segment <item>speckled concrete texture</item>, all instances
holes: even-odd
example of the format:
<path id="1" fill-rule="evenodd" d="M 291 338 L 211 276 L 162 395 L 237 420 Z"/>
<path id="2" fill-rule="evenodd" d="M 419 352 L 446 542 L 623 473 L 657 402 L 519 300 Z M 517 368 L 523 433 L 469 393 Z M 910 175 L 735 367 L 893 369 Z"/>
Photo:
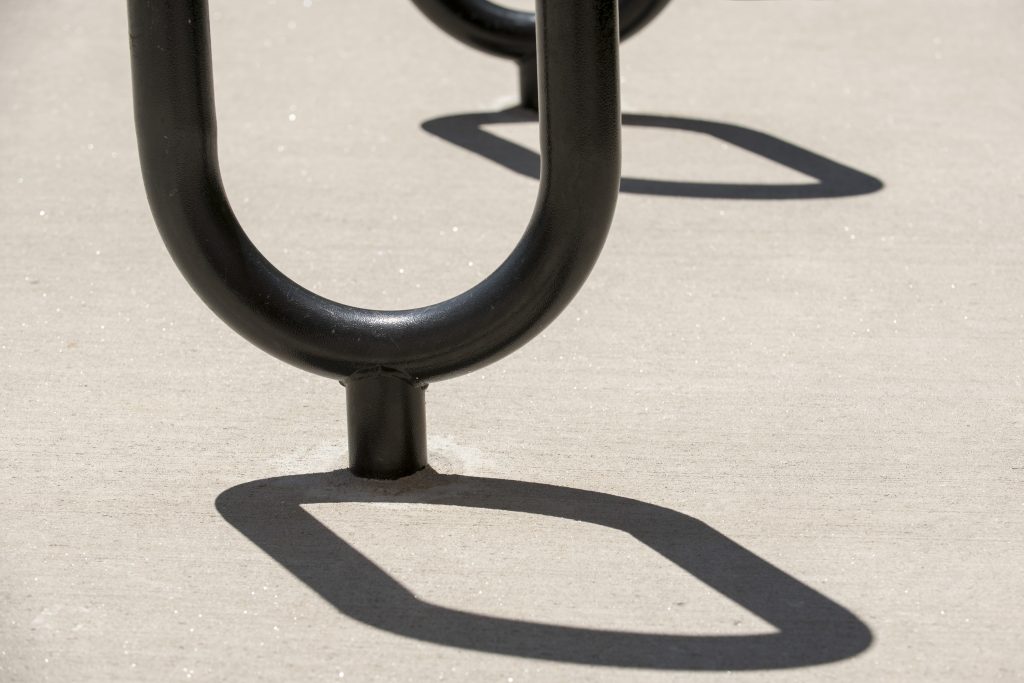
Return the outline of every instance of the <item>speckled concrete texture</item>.
<path id="1" fill-rule="evenodd" d="M 432 471 L 397 484 L 366 484 L 345 473 L 344 390 L 336 384 L 292 369 L 251 347 L 212 316 L 179 275 L 161 243 L 148 210 L 134 146 L 125 3 L 59 1 L 0 5 L 0 411 L 0 681 L 706 681 L 723 679 L 789 681 L 1007 681 L 1024 679 L 1024 165 L 1024 6 L 1017 0 L 808 1 L 678 0 L 622 49 L 625 181 L 610 241 L 583 292 L 543 335 L 496 365 L 427 391 Z M 222 168 L 237 214 L 258 246 L 289 276 L 325 295 L 359 306 L 395 308 L 426 304 L 462 292 L 499 264 L 521 235 L 535 198 L 536 124 L 514 111 L 515 67 L 454 43 L 404 1 L 215 0 L 211 8 Z"/>

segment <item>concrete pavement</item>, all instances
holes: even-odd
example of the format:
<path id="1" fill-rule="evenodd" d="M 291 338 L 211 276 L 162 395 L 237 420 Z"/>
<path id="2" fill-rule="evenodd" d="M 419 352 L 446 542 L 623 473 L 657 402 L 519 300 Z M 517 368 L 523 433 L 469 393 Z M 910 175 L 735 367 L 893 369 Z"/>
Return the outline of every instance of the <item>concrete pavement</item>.
<path id="1" fill-rule="evenodd" d="M 432 472 L 398 484 L 367 485 L 335 471 L 345 463 L 344 394 L 338 384 L 296 371 L 254 349 L 213 317 L 181 278 L 160 242 L 147 207 L 134 146 L 124 3 L 9 3 L 0 8 L 0 279 L 0 434 L 0 681 L 332 680 L 599 681 L 718 680 L 841 681 L 1020 680 L 1024 602 L 1024 190 L 1023 6 L 1014 0 L 857 2 L 678 0 L 622 49 L 625 185 L 611 238 L 585 289 L 543 336 L 494 366 L 427 391 Z M 323 294 L 354 305 L 393 308 L 426 304 L 462 292 L 499 264 L 521 235 L 535 196 L 536 125 L 513 114 L 514 68 L 454 43 L 405 2 L 213 2 L 212 19 L 222 167 L 236 212 L 257 245 L 289 276 Z"/>

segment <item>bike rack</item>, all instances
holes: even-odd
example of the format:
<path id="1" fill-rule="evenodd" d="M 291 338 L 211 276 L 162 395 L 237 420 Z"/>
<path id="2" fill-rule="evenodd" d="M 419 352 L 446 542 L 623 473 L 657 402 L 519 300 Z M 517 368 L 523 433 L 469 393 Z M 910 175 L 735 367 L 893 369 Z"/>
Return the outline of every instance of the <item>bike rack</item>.
<path id="1" fill-rule="evenodd" d="M 537 56 L 536 14 L 503 7 L 486 0 L 412 0 L 414 5 L 436 25 L 448 34 L 465 44 L 489 54 L 514 60 L 518 66 L 521 105 L 527 109 L 538 111 Z M 666 6 L 670 0 L 619 0 L 620 41 L 625 40 L 652 21 Z"/>
<path id="2" fill-rule="evenodd" d="M 542 170 L 538 198 L 526 232 L 508 258 L 482 282 L 454 298 L 417 309 L 393 311 L 360 309 L 335 302 L 303 288 L 274 267 L 247 237 L 231 209 L 221 180 L 217 152 L 207 0 L 128 0 L 136 133 L 148 201 L 159 231 L 178 268 L 206 304 L 235 331 L 266 352 L 302 369 L 340 381 L 346 388 L 350 468 L 356 476 L 398 479 L 426 466 L 425 391 L 428 383 L 470 372 L 515 351 L 553 321 L 583 285 L 602 249 L 614 214 L 620 175 L 620 115 L 618 85 L 618 20 L 615 0 L 537 0 L 540 127 Z"/>

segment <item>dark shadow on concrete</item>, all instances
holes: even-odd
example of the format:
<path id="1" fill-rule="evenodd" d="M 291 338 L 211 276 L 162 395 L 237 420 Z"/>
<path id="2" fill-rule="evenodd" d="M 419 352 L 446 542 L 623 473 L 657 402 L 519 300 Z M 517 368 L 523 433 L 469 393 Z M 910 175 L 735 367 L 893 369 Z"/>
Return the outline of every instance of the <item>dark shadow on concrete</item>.
<path id="1" fill-rule="evenodd" d="M 770 135 L 735 125 L 694 119 L 640 114 L 623 114 L 623 125 L 660 128 L 706 134 L 813 178 L 816 182 L 789 184 L 741 184 L 659 180 L 622 177 L 620 191 L 626 193 L 700 198 L 764 200 L 827 198 L 862 195 L 878 191 L 885 186 L 879 179 L 843 165 Z M 536 113 L 518 107 L 497 112 L 456 114 L 428 120 L 421 124 L 424 130 L 462 148 L 480 155 L 522 175 L 539 180 L 539 154 L 487 131 L 483 127 L 492 124 L 536 122 Z"/>
<path id="2" fill-rule="evenodd" d="M 696 519 L 666 508 L 609 494 L 530 482 L 436 474 L 428 470 L 398 482 L 384 483 L 357 479 L 347 471 L 278 477 L 241 484 L 223 492 L 216 500 L 217 511 L 234 527 L 343 614 L 380 629 L 424 641 L 473 650 L 564 662 L 670 670 L 743 670 L 799 667 L 836 661 L 862 653 L 872 643 L 872 632 L 854 614 Z M 445 505 L 528 513 L 588 522 L 626 532 L 729 599 L 776 627 L 777 633 L 730 636 L 655 634 L 554 625 L 482 615 L 424 602 L 302 508 L 304 504 L 355 502 Z M 421 537 L 411 542 L 429 547 Z"/>

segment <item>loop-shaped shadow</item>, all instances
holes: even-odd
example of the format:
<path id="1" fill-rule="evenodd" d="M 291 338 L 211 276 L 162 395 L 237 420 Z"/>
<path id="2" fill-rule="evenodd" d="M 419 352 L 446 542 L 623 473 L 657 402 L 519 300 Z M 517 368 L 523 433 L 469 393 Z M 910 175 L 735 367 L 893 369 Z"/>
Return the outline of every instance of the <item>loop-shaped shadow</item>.
<path id="1" fill-rule="evenodd" d="M 367 624 L 400 635 L 453 647 L 556 661 L 669 670 L 743 670 L 785 668 L 827 663 L 851 657 L 865 650 L 873 640 L 869 628 L 851 612 L 696 519 L 667 508 L 605 493 L 528 482 L 423 473 L 390 489 L 361 481 L 344 471 L 257 480 L 228 489 L 216 499 L 217 510 L 234 527 L 343 614 Z M 353 502 L 414 503 L 512 511 L 583 521 L 623 531 L 777 629 L 774 633 L 732 636 L 657 634 L 563 626 L 482 615 L 424 602 L 301 507 L 306 504 Z"/>
<path id="2" fill-rule="evenodd" d="M 623 126 L 649 127 L 706 134 L 808 176 L 817 182 L 769 184 L 678 181 L 622 177 L 619 191 L 626 193 L 699 198 L 761 200 L 829 198 L 862 195 L 879 191 L 885 186 L 879 179 L 768 134 L 732 124 L 677 117 L 641 114 L 622 114 Z M 539 179 L 539 156 L 531 150 L 485 130 L 486 125 L 536 122 L 536 113 L 519 107 L 495 112 L 455 114 L 428 120 L 420 125 L 425 131 L 527 177 Z"/>

